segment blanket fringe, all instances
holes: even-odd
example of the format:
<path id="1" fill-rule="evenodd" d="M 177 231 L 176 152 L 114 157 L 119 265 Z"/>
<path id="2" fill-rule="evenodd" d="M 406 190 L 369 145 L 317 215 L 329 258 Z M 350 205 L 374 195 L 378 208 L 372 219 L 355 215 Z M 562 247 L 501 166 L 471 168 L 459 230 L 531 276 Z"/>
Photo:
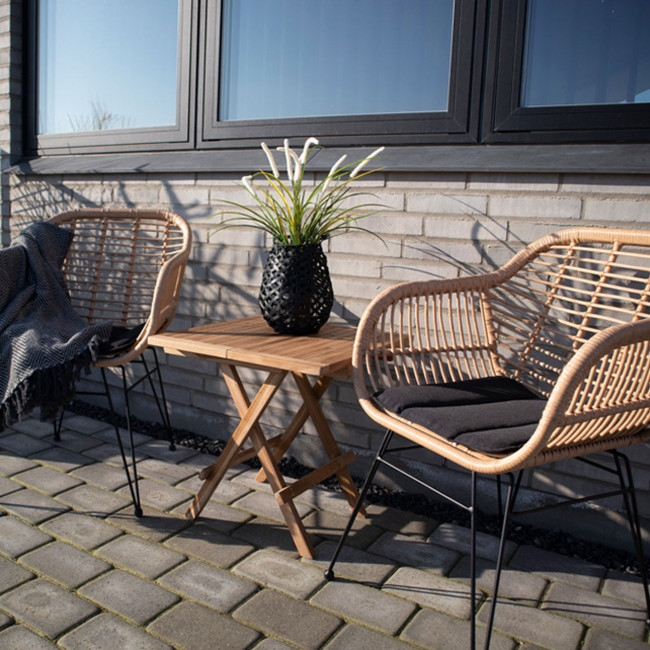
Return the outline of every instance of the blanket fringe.
<path id="1" fill-rule="evenodd" d="M 97 360 L 99 343 L 96 336 L 89 343 L 86 349 L 76 358 L 57 366 L 37 370 L 18 384 L 12 393 L 0 407 L 0 431 L 18 422 L 35 408 L 40 407 L 40 421 L 53 421 L 65 406 L 74 399 L 76 392 L 76 384 L 83 371 L 87 375 Z"/>

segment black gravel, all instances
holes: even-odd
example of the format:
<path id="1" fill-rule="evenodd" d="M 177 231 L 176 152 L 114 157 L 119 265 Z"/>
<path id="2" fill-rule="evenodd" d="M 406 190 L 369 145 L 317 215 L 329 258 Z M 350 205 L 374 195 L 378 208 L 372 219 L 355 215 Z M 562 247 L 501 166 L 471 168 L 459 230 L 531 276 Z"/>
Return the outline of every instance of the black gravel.
<path id="1" fill-rule="evenodd" d="M 578 558 L 615 570 L 638 576 L 641 575 L 638 559 L 628 552 L 577 538 L 558 529 L 544 529 L 516 522 L 509 527 L 507 538 L 518 544 L 530 545 L 566 556 Z M 367 492 L 367 501 L 416 514 L 442 522 L 451 523 L 469 528 L 469 514 L 451 503 L 432 499 L 422 494 L 392 490 L 373 484 Z M 186 430 L 173 428 L 172 432 L 176 444 L 218 457 L 226 444 Z M 113 423 L 113 415 L 106 409 L 76 400 L 68 407 L 70 411 L 102 421 Z M 161 424 L 143 421 L 132 416 L 132 430 L 160 439 L 168 439 L 167 429 Z M 297 479 L 307 474 L 312 470 L 290 457 L 285 457 L 278 463 L 284 476 Z M 477 530 L 499 537 L 501 531 L 498 517 L 477 513 Z M 324 488 L 340 492 L 338 482 L 333 476 L 321 483 Z M 126 418 L 118 415 L 118 425 L 126 428 Z M 253 468 L 260 468 L 259 460 L 255 459 L 247 462 Z M 363 479 L 354 477 L 355 482 L 359 488 Z"/>

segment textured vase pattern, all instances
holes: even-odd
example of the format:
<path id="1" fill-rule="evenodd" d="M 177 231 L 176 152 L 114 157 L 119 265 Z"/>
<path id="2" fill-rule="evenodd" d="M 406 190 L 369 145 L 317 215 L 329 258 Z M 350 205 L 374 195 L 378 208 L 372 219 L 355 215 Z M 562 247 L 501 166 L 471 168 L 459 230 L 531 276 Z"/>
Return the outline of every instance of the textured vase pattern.
<path id="1" fill-rule="evenodd" d="M 292 246 L 276 244 L 272 247 L 264 269 L 259 298 L 259 302 L 262 314 L 267 323 L 277 332 L 282 334 L 303 335 L 316 333 L 328 320 L 333 303 L 333 292 L 326 258 L 323 252 L 321 244 L 309 244 Z"/>

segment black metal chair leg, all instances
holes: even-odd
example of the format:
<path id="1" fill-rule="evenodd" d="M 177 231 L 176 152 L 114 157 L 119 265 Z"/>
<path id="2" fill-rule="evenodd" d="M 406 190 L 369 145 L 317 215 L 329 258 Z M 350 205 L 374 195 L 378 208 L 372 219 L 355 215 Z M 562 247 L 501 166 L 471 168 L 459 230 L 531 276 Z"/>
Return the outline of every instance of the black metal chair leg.
<path id="1" fill-rule="evenodd" d="M 503 513 L 501 534 L 496 566 L 495 576 L 493 586 L 493 592 L 485 638 L 484 649 L 488 650 L 491 639 L 499 588 L 505 548 L 505 544 L 509 521 L 509 517 L 513 509 L 517 491 L 514 484 L 514 478 L 512 474 L 507 474 L 508 480 L 508 484 L 505 509 Z M 521 473 L 519 473 L 519 480 L 521 477 Z"/>
<path id="2" fill-rule="evenodd" d="M 364 499 L 379 466 L 383 454 L 388 446 L 393 435 L 393 431 L 387 430 L 383 440 L 367 475 L 347 523 L 346 527 L 339 540 L 333 556 L 325 573 L 326 580 L 332 580 L 334 577 L 333 569 L 336 562 L 360 509 Z"/>
<path id="3" fill-rule="evenodd" d="M 65 410 L 61 409 L 60 413 L 58 415 L 53 421 L 53 427 L 54 439 L 57 443 L 61 441 L 61 434 L 62 424 L 64 417 Z"/>
<path id="4" fill-rule="evenodd" d="M 133 471 L 133 477 L 131 476 L 118 422 L 107 379 L 105 369 L 101 367 L 101 374 L 108 403 L 114 419 L 114 426 L 126 476 L 134 506 L 134 514 L 138 517 L 142 517 L 142 511 L 140 499 L 134 443 L 133 438 L 130 421 L 130 411 L 128 403 L 128 392 L 126 384 L 126 374 L 124 368 L 121 366 L 127 423 L 131 448 L 131 460 Z"/>
<path id="5" fill-rule="evenodd" d="M 167 431 L 170 452 L 175 450 L 175 444 L 171 424 L 171 420 L 169 415 L 160 365 L 156 348 L 147 348 L 152 350 L 153 356 L 154 368 L 150 371 L 143 353 L 142 358 L 142 362 L 144 366 L 146 375 L 152 392 L 162 421 Z M 151 375 L 156 374 L 160 392 L 160 397 L 157 392 Z"/>
<path id="6" fill-rule="evenodd" d="M 470 506 L 469 510 L 470 514 L 470 590 L 471 588 L 470 599 L 471 612 L 470 619 L 470 649 L 475 650 L 476 646 L 476 484 L 477 480 L 475 471 L 471 473 L 471 491 Z"/>
<path id="7" fill-rule="evenodd" d="M 627 456 L 615 450 L 611 452 L 614 457 L 616 465 L 617 474 L 619 478 L 624 505 L 626 511 L 641 574 L 646 604 L 646 626 L 650 628 L 650 591 L 646 566 L 643 548 L 643 543 L 636 496 L 636 492 L 633 480 L 631 465 Z M 621 460 L 625 469 L 625 475 L 621 466 Z"/>

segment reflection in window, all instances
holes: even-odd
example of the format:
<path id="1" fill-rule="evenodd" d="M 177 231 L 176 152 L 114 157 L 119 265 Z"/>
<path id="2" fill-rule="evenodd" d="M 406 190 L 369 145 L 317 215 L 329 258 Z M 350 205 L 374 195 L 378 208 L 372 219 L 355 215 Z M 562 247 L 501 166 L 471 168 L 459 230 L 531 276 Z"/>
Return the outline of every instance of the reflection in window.
<path id="1" fill-rule="evenodd" d="M 93 131 L 114 129 L 173 126 L 177 123 L 178 0 L 39 0 L 38 72 L 38 133 L 46 134 Z"/>
<path id="2" fill-rule="evenodd" d="M 448 105 L 454 0 L 276 0 L 225 0 L 223 17 L 220 110 L 219 120 L 244 120 L 294 117 L 433 112 L 448 110 Z"/>
<path id="3" fill-rule="evenodd" d="M 650 21 L 650 1 L 644 0 L 529 0 L 525 44 L 522 92 L 522 106 L 548 106 L 631 103 L 650 102 L 650 38 L 647 31 Z"/>

